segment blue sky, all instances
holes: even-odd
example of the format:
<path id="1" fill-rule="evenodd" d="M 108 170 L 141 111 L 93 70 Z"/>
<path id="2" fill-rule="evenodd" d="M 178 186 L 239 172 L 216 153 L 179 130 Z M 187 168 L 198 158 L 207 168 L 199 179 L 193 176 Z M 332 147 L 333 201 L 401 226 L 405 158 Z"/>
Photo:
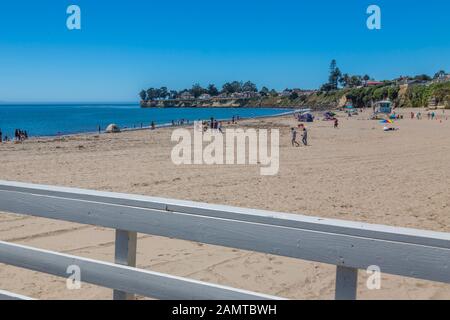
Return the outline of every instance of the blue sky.
<path id="1" fill-rule="evenodd" d="M 329 62 L 334 57 L 343 72 L 368 75 L 378 79 L 392 78 L 400 75 L 425 73 L 432 74 L 441 69 L 450 70 L 450 2 L 446 0 L 413 1 L 401 0 L 349 0 L 343 1 L 265 0 L 208 0 L 130 0 L 126 1 L 86 0 L 5 0 L 0 2 L 0 101 L 17 102 L 136 101 L 139 90 L 153 86 L 166 86 L 177 89 L 188 87 L 197 82 L 205 86 L 209 83 L 221 84 L 233 80 L 252 80 L 259 86 L 281 89 L 288 87 L 315 88 L 326 81 Z M 71 4 L 78 4 L 82 11 L 82 31 L 69 31 L 66 27 L 66 9 Z M 382 12 L 382 30 L 371 31 L 366 28 L 366 9 L 371 4 L 380 5 Z"/>

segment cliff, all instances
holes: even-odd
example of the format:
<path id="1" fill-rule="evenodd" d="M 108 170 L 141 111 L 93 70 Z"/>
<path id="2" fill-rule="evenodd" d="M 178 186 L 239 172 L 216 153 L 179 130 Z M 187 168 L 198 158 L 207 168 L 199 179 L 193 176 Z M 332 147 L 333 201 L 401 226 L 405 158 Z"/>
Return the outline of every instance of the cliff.
<path id="1" fill-rule="evenodd" d="M 337 107 L 342 94 L 337 93 L 327 94 L 316 93 L 308 96 L 302 96 L 292 100 L 290 97 L 271 97 L 240 99 L 219 99 L 197 100 L 168 100 L 146 101 L 141 101 L 141 108 L 163 108 L 202 107 L 229 107 L 256 108 L 260 107 L 281 108 L 303 108 L 305 107 L 319 109 L 327 109 Z"/>
<path id="2" fill-rule="evenodd" d="M 310 108 L 318 110 L 332 109 L 344 106 L 349 99 L 356 108 L 370 107 L 372 102 L 387 99 L 391 100 L 397 107 L 405 108 L 426 107 L 430 105 L 430 101 L 437 105 L 450 108 L 450 82 L 407 85 L 398 85 L 388 82 L 384 84 L 376 86 L 356 88 L 349 88 L 328 92 L 317 92 L 307 95 L 300 95 L 294 99 L 290 97 L 270 96 L 257 98 L 239 99 L 220 99 L 214 98 L 206 100 L 167 100 L 145 101 L 141 101 L 141 107 L 146 108 L 167 108 L 171 107 L 175 108 L 186 107 L 249 107 L 256 108 L 260 107 L 281 108 Z"/>

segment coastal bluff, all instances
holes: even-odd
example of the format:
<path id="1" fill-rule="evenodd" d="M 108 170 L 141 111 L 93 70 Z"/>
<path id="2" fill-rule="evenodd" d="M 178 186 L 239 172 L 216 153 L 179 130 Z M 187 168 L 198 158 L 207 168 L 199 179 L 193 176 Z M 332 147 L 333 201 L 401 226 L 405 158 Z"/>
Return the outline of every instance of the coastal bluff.
<path id="1" fill-rule="evenodd" d="M 337 106 L 339 101 L 334 99 L 327 101 L 315 101 L 315 99 L 291 99 L 288 97 L 266 97 L 262 98 L 244 98 L 238 99 L 234 98 L 228 99 L 220 99 L 214 98 L 210 99 L 168 100 L 163 100 L 141 101 L 140 104 L 141 108 L 208 108 L 212 107 L 221 108 L 259 108 L 257 107 L 266 108 L 296 108 L 313 107 L 316 109 L 325 108 L 332 108 Z"/>
<path id="2" fill-rule="evenodd" d="M 278 108 L 311 108 L 316 110 L 333 109 L 338 108 L 350 103 L 358 108 L 370 107 L 373 102 L 388 99 L 396 106 L 402 108 L 422 108 L 433 107 L 450 108 L 450 81 L 439 82 L 433 81 L 425 83 L 418 83 L 398 85 L 396 82 L 389 81 L 370 86 L 364 86 L 353 88 L 346 88 L 329 91 L 314 91 L 307 94 L 280 94 L 245 98 L 233 97 L 224 98 L 220 97 L 213 97 L 206 99 L 199 98 L 179 99 L 163 99 L 141 100 L 140 105 L 143 108 L 150 108 L 215 107 L 220 108 L 241 107 L 256 108 L 261 107 Z"/>

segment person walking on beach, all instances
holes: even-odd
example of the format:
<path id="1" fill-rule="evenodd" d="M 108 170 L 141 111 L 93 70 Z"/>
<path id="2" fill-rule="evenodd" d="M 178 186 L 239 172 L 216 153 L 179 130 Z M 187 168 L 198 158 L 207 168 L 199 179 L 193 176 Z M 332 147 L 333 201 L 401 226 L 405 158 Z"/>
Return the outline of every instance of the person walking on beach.
<path id="1" fill-rule="evenodd" d="M 2 137 L 2 131 L 0 128 L 0 143 L 2 143 L 3 142 Z"/>
<path id="2" fill-rule="evenodd" d="M 296 132 L 295 128 L 291 128 L 291 140 L 292 146 L 296 146 L 298 147 L 301 145 L 296 141 L 297 137 L 297 130 Z"/>
<path id="3" fill-rule="evenodd" d="M 304 145 L 304 146 L 308 146 L 308 140 L 307 142 L 308 136 L 308 132 L 305 126 L 303 129 L 302 141 Z"/>
<path id="4" fill-rule="evenodd" d="M 339 122 L 337 118 L 334 120 L 334 128 L 337 129 L 339 125 Z"/>

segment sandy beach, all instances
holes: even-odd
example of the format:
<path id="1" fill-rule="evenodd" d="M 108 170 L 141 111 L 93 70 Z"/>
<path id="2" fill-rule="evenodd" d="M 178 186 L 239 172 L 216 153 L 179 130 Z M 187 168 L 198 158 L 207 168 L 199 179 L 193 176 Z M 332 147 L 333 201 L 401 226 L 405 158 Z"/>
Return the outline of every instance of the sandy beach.
<path id="1" fill-rule="evenodd" d="M 450 232 L 450 142 L 450 120 L 413 120 L 409 118 L 410 110 L 400 111 L 406 117 L 395 124 L 400 130 L 393 132 L 383 132 L 380 122 L 368 120 L 369 112 L 349 118 L 339 113 L 340 129 L 333 129 L 333 122 L 319 121 L 308 124 L 310 147 L 291 147 L 289 128 L 298 125 L 292 115 L 241 121 L 238 126 L 245 128 L 280 128 L 280 171 L 276 176 L 260 176 L 259 166 L 227 165 L 175 166 L 170 157 L 174 143 L 170 140 L 172 128 L 126 132 L 117 134 L 87 135 L 30 140 L 20 144 L 0 144 L 0 179 L 63 186 L 139 194 L 293 213 L 307 215 L 439 231 Z M 294 299 L 332 299 L 334 295 L 335 267 L 328 265 L 139 234 L 137 267 Z M 0 240 L 113 262 L 114 234 L 112 230 L 58 221 L 0 213 Z M 111 290 L 84 284 L 81 290 L 68 291 L 63 279 L 0 264 L 0 283 L 2 289 L 42 299 L 111 299 Z M 368 290 L 365 285 L 367 274 L 360 270 L 358 299 L 450 299 L 450 285 L 393 276 L 383 275 L 381 290 Z"/>

